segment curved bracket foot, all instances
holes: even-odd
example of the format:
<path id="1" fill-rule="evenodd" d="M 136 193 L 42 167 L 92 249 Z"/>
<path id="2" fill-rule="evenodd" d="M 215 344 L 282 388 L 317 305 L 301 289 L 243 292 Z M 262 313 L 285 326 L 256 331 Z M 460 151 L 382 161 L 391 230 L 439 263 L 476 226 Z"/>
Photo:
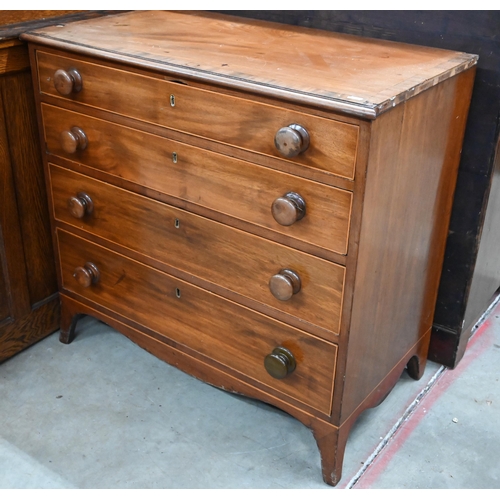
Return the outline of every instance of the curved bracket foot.
<path id="1" fill-rule="evenodd" d="M 76 325 L 78 321 L 83 315 L 83 314 L 76 312 L 64 299 L 64 297 L 61 297 L 61 311 L 60 330 L 59 341 L 62 343 L 67 344 L 71 343 L 74 338 Z"/>
<path id="2" fill-rule="evenodd" d="M 406 366 L 407 372 L 409 376 L 415 380 L 419 380 L 423 375 L 425 368 L 426 363 L 421 360 L 418 355 L 414 355 L 416 356 L 411 357 L 408 362 Z"/>

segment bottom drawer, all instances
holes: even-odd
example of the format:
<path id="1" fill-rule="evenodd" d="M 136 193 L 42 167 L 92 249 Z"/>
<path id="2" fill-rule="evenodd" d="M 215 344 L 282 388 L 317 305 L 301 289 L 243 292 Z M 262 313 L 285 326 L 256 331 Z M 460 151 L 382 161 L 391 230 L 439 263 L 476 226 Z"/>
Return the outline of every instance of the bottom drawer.
<path id="1" fill-rule="evenodd" d="M 107 308 L 217 362 L 320 411 L 330 415 L 337 347 L 320 339 L 157 270 L 61 230 L 57 230 L 63 289 L 71 291 Z M 264 359 L 278 347 L 283 347 L 292 354 L 294 359 L 285 363 L 282 355 L 273 358 L 280 370 L 284 365 L 292 366 L 295 361 L 295 369 L 279 380 L 268 374 L 264 365 Z"/>

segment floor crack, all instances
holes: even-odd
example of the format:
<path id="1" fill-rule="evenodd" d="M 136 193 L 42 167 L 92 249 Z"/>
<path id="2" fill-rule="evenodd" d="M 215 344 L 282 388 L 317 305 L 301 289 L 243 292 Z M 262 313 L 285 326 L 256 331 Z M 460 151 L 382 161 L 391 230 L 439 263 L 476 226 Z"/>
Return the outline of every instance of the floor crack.
<path id="1" fill-rule="evenodd" d="M 447 370 L 446 366 L 441 366 L 438 370 L 407 408 L 401 417 L 397 421 L 384 437 L 374 451 L 367 459 L 362 466 L 345 487 L 345 489 L 352 489 L 370 466 L 380 454 L 388 445 L 391 439 L 404 424 L 413 414 L 422 400 L 435 385 L 441 377 Z"/>

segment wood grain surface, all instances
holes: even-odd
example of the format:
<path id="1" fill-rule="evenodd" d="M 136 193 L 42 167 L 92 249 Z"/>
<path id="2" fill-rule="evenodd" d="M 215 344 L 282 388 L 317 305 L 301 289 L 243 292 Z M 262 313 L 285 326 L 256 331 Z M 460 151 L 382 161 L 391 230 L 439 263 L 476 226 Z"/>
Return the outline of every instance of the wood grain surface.
<path id="1" fill-rule="evenodd" d="M 15 24 L 35 20 L 51 18 L 82 12 L 77 10 L 0 10 L 1 25 Z"/>
<path id="2" fill-rule="evenodd" d="M 113 176 L 112 182 L 125 179 L 140 185 L 259 226 L 291 238 L 341 254 L 346 254 L 349 229 L 352 194 L 347 191 L 327 186 L 229 157 L 118 125 L 81 114 L 42 104 L 45 140 L 49 153 L 104 171 Z M 306 202 L 306 217 L 291 226 L 282 226 L 272 218 L 271 207 L 274 200 L 290 191 L 299 193 Z M 88 148 L 69 156 L 62 148 L 60 134 L 76 125 L 83 129 L 88 137 Z M 172 161 L 175 152 L 177 162 Z"/>
<path id="3" fill-rule="evenodd" d="M 371 154 L 367 170 L 368 181 L 365 194 L 353 307 L 350 329 L 344 396 L 342 407 L 342 419 L 347 418 L 370 393 L 388 371 L 407 355 L 408 349 L 419 341 L 431 328 L 455 184 L 460 152 L 456 145 L 462 142 L 474 76 L 474 68 L 379 117 L 372 132 Z M 377 363 L 364 364 L 363 360 L 371 358 L 375 350 L 380 353 Z"/>
<path id="4" fill-rule="evenodd" d="M 0 117 L 0 187 L 1 191 L 0 202 L 0 213 L 1 245 L 0 249 L 2 260 L 8 309 L 8 319 L 12 321 L 28 315 L 31 308 L 29 296 L 28 281 L 21 230 L 19 210 L 16 201 L 16 193 L 13 167 L 8 134 L 9 128 L 6 115 L 2 113 Z M 5 103 L 3 92 L 0 92 L 0 109 L 3 111 Z M 4 80 L 0 79 L 0 90 Z"/>
<path id="5" fill-rule="evenodd" d="M 290 248 L 150 199 L 50 164 L 50 181 L 53 197 L 54 217 L 58 220 L 97 236 L 129 248 L 138 253 L 137 259 L 145 255 L 205 281 L 205 285 L 216 284 L 222 289 L 227 289 L 266 305 L 268 313 L 275 314 L 276 309 L 296 318 L 296 324 L 306 328 L 306 323 L 314 324 L 328 330 L 322 334 L 332 340 L 332 333 L 339 333 L 344 277 L 344 267 Z M 274 298 L 269 289 L 269 279 L 284 268 L 295 270 L 301 277 L 302 289 L 287 302 Z M 80 192 L 86 193 L 93 200 L 93 212 L 81 219 L 74 218 L 68 210 L 68 200 Z"/>
<path id="6" fill-rule="evenodd" d="M 336 347 L 268 317 L 254 312 L 152 268 L 131 260 L 63 231 L 59 230 L 58 236 L 63 284 L 63 288 L 102 305 L 123 316 L 154 330 L 176 342 L 184 345 L 223 365 L 245 374 L 280 392 L 287 394 L 327 414 L 330 410 L 336 354 Z M 285 379 L 277 380 L 268 375 L 264 368 L 264 358 L 280 345 L 289 348 L 297 358 L 297 369 Z M 87 288 L 79 286 L 72 275 L 76 267 L 84 265 L 88 261 L 93 262 L 100 271 L 101 277 L 98 283 Z"/>
<path id="7" fill-rule="evenodd" d="M 0 325 L 5 321 L 9 321 L 10 317 L 10 313 L 8 299 L 8 294 L 6 277 L 3 269 L 5 265 L 5 256 L 1 248 L 0 251 Z"/>
<path id="8" fill-rule="evenodd" d="M 38 305 L 27 314 L 4 323 L 0 322 L 0 363 L 10 358 L 22 350 L 41 340 L 59 329 L 60 323 L 60 309 L 59 296 L 55 295 L 48 300 Z"/>
<path id="9" fill-rule="evenodd" d="M 172 71 L 178 74 L 231 85 L 235 87 L 278 97 L 319 104 L 329 108 L 372 117 L 476 63 L 476 57 L 462 53 L 376 40 L 369 40 L 317 30 L 303 30 L 295 27 L 223 16 L 207 13 L 148 11 L 123 14 L 106 19 L 99 23 L 85 22 L 72 23 L 64 28 L 48 28 L 24 35 L 24 39 L 85 54 L 138 64 L 155 69 Z"/>
<path id="10" fill-rule="evenodd" d="M 43 166 L 39 146 L 33 91 L 27 58 L 28 49 L 17 41 L 0 43 L 0 284 L 0 363 L 57 329 L 59 320 L 59 308 L 54 257 L 51 243 L 47 202 L 43 177 Z M 1 60 L 9 62 L 2 67 Z"/>
<path id="11" fill-rule="evenodd" d="M 36 114 L 30 75 L 26 72 L 13 75 L 6 75 L 0 84 L 4 98 L 4 109 L 9 119 L 7 132 L 9 140 L 17 200 L 27 271 L 29 277 L 28 286 L 31 304 L 34 304 L 55 293 L 57 289 L 54 260 L 51 241 L 49 217 L 43 170 L 43 164 L 38 143 L 38 128 L 35 120 Z"/>
<path id="12" fill-rule="evenodd" d="M 113 68 L 54 55 L 39 51 L 37 55 L 41 93 L 63 98 L 92 107 L 109 111 L 228 144 L 274 157 L 283 158 L 275 147 L 274 138 L 280 128 L 296 123 L 306 128 L 311 138 L 309 148 L 298 156 L 285 160 L 330 172 L 349 179 L 353 178 L 359 128 L 350 124 L 318 117 L 277 106 L 268 105 L 255 101 L 200 89 L 176 82 L 174 77 L 155 78 Z M 66 70 L 76 67 L 83 81 L 82 91 L 63 96 L 56 91 L 53 81 L 55 72 L 60 69 Z M 175 106 L 171 101 L 173 95 Z"/>
<path id="13" fill-rule="evenodd" d="M 12 73 L 22 71 L 30 68 L 30 65 L 27 47 L 19 41 L 8 41 L 6 42 L 0 42 L 0 74 Z"/>

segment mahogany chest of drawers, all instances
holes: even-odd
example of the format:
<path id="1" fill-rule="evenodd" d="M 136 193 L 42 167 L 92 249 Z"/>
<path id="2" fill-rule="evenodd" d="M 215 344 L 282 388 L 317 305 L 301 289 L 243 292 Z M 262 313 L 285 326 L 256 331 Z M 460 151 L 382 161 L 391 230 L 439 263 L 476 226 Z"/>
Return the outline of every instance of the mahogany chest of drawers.
<path id="1" fill-rule="evenodd" d="M 158 357 L 211 384 L 267 402 L 285 410 L 312 429 L 321 453 L 324 481 L 334 485 L 339 481 L 348 431 L 361 412 L 383 400 L 406 367 L 413 378 L 420 377 L 424 369 L 456 175 L 477 57 L 466 54 L 391 43 L 204 13 L 145 12 L 141 11 L 44 29 L 23 36 L 30 44 L 61 297 L 61 342 L 71 342 L 79 315 L 88 314 L 104 321 Z"/>

